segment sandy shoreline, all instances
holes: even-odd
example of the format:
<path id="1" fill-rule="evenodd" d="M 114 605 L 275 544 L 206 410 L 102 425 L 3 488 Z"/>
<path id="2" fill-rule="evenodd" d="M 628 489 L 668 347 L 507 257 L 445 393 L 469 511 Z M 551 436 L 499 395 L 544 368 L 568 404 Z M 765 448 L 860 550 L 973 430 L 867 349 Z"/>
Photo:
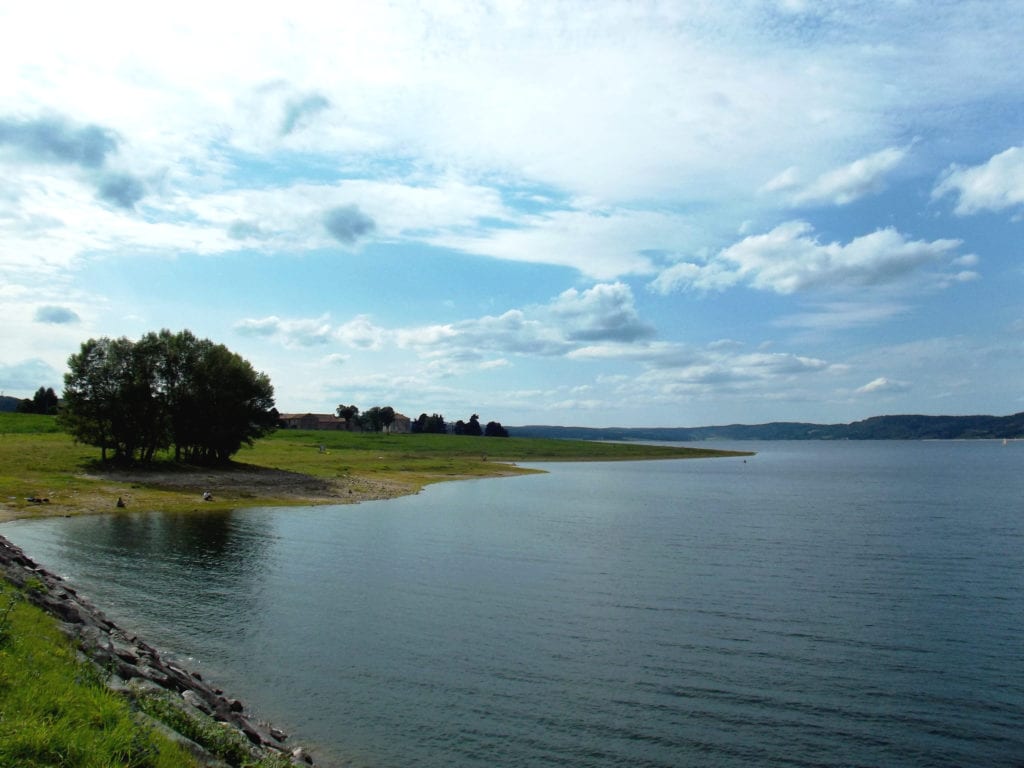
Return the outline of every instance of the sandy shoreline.
<path id="1" fill-rule="evenodd" d="M 0 523 L 24 517 L 50 517 L 117 512 L 116 499 L 123 498 L 126 511 L 159 511 L 166 508 L 154 494 L 163 492 L 177 494 L 175 506 L 180 506 L 183 498 L 196 509 L 225 509 L 269 505 L 299 505 L 346 504 L 393 498 L 418 492 L 419 486 L 392 480 L 352 476 L 330 479 L 282 470 L 246 465 L 234 465 L 228 468 L 146 469 L 115 470 L 80 475 L 78 479 L 84 480 L 83 489 L 44 496 L 46 502 L 30 502 L 27 497 L 0 501 Z M 203 503 L 203 492 L 212 494 L 212 503 Z"/>

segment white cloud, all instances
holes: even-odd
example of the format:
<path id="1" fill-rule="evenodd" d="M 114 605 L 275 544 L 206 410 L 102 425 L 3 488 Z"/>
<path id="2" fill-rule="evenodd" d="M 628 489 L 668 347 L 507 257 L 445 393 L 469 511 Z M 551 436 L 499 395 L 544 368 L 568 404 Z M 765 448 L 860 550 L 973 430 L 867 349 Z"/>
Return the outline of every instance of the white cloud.
<path id="1" fill-rule="evenodd" d="M 884 377 L 879 377 L 858 388 L 856 391 L 860 395 L 886 393 L 902 393 L 911 388 L 909 382 L 891 380 Z"/>
<path id="2" fill-rule="evenodd" d="M 789 204 L 797 206 L 830 205 L 843 206 L 869 194 L 876 193 L 884 189 L 886 176 L 903 161 L 907 153 L 907 149 L 890 147 L 861 158 L 853 162 L 822 174 L 807 184 L 800 184 L 798 168 L 791 167 L 774 178 L 762 187 L 763 192 L 786 192 Z"/>
<path id="3" fill-rule="evenodd" d="M 503 354 L 543 357 L 564 355 L 586 344 L 596 342 L 632 342 L 651 336 L 654 330 L 641 320 L 636 310 L 631 289 L 623 283 L 596 284 L 587 290 L 568 289 L 548 303 L 452 323 L 390 328 L 377 326 L 368 315 L 359 315 L 342 324 L 332 324 L 329 317 L 283 319 L 276 316 L 242 319 L 233 328 L 242 335 L 272 338 L 290 348 L 332 343 L 363 350 L 379 350 L 387 346 L 411 350 L 426 358 L 471 362 L 483 370 L 509 365 Z M 499 353 L 499 357 L 487 357 L 485 353 Z"/>
<path id="4" fill-rule="evenodd" d="M 962 215 L 976 214 L 982 211 L 999 211 L 1018 206 L 1024 205 L 1024 145 L 1008 149 L 992 157 L 983 164 L 965 168 L 954 166 L 948 170 L 933 192 L 934 199 L 949 194 L 957 195 L 956 213 Z"/>
<path id="5" fill-rule="evenodd" d="M 780 225 L 765 234 L 750 236 L 720 252 L 706 264 L 681 263 L 667 269 L 651 285 L 662 294 L 680 288 L 691 287 L 707 290 L 720 289 L 741 283 L 757 289 L 786 294 L 813 289 L 839 291 L 868 286 L 881 286 L 901 282 L 927 265 L 954 261 L 960 240 L 911 241 L 894 229 L 888 228 L 855 238 L 845 245 L 837 242 L 821 244 L 814 235 L 812 225 L 802 221 L 792 221 Z"/>
<path id="6" fill-rule="evenodd" d="M 276 338 L 287 347 L 306 347 L 326 344 L 335 337 L 336 331 L 331 325 L 327 315 L 314 319 L 284 319 L 274 316 L 258 319 L 244 319 L 235 324 L 234 329 L 241 335 L 269 337 Z"/>
<path id="7" fill-rule="evenodd" d="M 11 363 L 0 362 L 0 390 L 7 394 L 16 396 L 34 391 L 41 386 L 50 386 L 59 391 L 61 387 L 62 378 L 60 373 L 46 361 L 38 358 L 33 358 Z"/>
<path id="8" fill-rule="evenodd" d="M 426 239 L 433 245 L 505 260 L 570 267 L 593 279 L 606 280 L 628 275 L 648 275 L 656 270 L 649 251 L 675 250 L 687 243 L 695 235 L 693 224 L 684 218 L 659 212 L 628 210 L 600 211 L 602 210 L 554 210 L 545 214 L 525 216 L 515 221 L 516 227 L 497 227 L 469 233 L 446 233 Z"/>
<path id="9" fill-rule="evenodd" d="M 905 304 L 893 302 L 871 302 L 837 301 L 814 305 L 813 309 L 782 316 L 773 323 L 778 327 L 803 329 L 816 332 L 831 331 L 877 325 L 907 313 L 910 308 Z"/>
<path id="10" fill-rule="evenodd" d="M 81 318 L 75 311 L 65 306 L 49 305 L 38 306 L 34 314 L 34 318 L 36 322 L 59 325 L 64 324 L 78 323 Z"/>

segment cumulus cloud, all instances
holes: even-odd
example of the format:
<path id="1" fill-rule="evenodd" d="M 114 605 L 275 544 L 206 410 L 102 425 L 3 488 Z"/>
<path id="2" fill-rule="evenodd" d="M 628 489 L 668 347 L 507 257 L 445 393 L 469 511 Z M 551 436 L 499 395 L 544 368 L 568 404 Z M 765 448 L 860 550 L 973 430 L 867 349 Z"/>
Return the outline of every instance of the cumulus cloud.
<path id="1" fill-rule="evenodd" d="M 626 344 L 651 337 L 655 330 L 639 318 L 631 289 L 622 283 L 596 285 L 583 291 L 569 289 L 548 303 L 450 323 L 384 329 L 367 316 L 359 315 L 342 324 L 332 324 L 327 316 L 313 319 L 283 319 L 276 316 L 241 320 L 233 326 L 239 333 L 276 339 L 289 346 L 307 346 L 313 343 L 334 343 L 360 349 L 380 349 L 386 345 L 414 351 L 424 357 L 478 363 L 485 368 L 508 365 L 504 355 L 543 357 L 565 355 L 587 344 L 602 342 Z"/>
<path id="2" fill-rule="evenodd" d="M 573 288 L 563 292 L 550 306 L 551 314 L 566 324 L 568 339 L 575 341 L 593 341 L 610 340 L 628 342 L 653 336 L 654 328 L 641 321 L 634 305 L 633 293 L 627 284 L 618 282 L 613 284 L 600 284 L 581 292 Z"/>
<path id="3" fill-rule="evenodd" d="M 837 367 L 821 358 L 785 352 L 746 351 L 741 345 L 713 343 L 702 347 L 675 342 L 653 342 L 648 344 L 604 344 L 585 347 L 571 353 L 572 358 L 578 360 L 603 360 L 612 363 L 630 362 L 640 364 L 643 368 L 637 376 L 606 377 L 605 382 L 616 388 L 620 395 L 642 398 L 651 403 L 710 398 L 720 401 L 722 397 L 739 395 L 761 398 L 778 391 L 795 392 L 814 385 Z"/>
<path id="4" fill-rule="evenodd" d="M 771 180 L 762 188 L 762 192 L 786 192 L 790 205 L 846 205 L 869 194 L 877 193 L 884 189 L 886 176 L 903 161 L 907 153 L 905 148 L 889 147 L 825 173 L 806 184 L 801 184 L 798 169 L 792 166 Z"/>
<path id="5" fill-rule="evenodd" d="M 139 179 L 129 174 L 121 173 L 112 173 L 101 176 L 97 184 L 97 194 L 99 198 L 121 208 L 132 209 L 146 194 L 145 184 Z"/>
<path id="6" fill-rule="evenodd" d="M 388 334 L 386 330 L 376 325 L 368 315 L 358 315 L 347 322 L 337 327 L 334 333 L 335 339 L 348 346 L 365 350 L 380 348 L 386 341 Z"/>
<path id="7" fill-rule="evenodd" d="M 48 162 L 75 165 L 83 168 L 94 169 L 101 167 L 109 155 L 118 149 L 118 141 L 115 134 L 110 130 L 97 125 L 76 125 L 62 117 L 44 117 L 33 119 L 0 118 L 0 147 L 6 146 L 25 159 L 34 162 Z"/>
<path id="8" fill-rule="evenodd" d="M 885 393 L 901 393 L 909 390 L 910 386 L 908 382 L 891 380 L 884 377 L 879 377 L 858 388 L 855 393 L 863 395 Z"/>
<path id="9" fill-rule="evenodd" d="M 52 305 L 38 307 L 34 315 L 35 322 L 54 324 L 70 324 L 79 322 L 80 318 L 78 314 L 69 308 Z"/>
<path id="10" fill-rule="evenodd" d="M 256 222 L 239 219 L 236 219 L 229 224 L 227 232 L 228 236 L 234 240 L 263 240 L 271 236 L 267 231 Z"/>
<path id="11" fill-rule="evenodd" d="M 113 130 L 94 124 L 78 125 L 63 117 L 52 116 L 32 119 L 0 119 L 0 158 L 5 147 L 8 155 L 19 161 L 31 163 L 61 165 L 76 169 L 80 178 L 95 188 L 97 198 L 116 207 L 130 210 L 146 195 L 146 184 L 135 175 L 111 170 L 109 160 L 120 148 L 120 139 Z"/>
<path id="12" fill-rule="evenodd" d="M 243 319 L 234 325 L 234 330 L 243 335 L 265 337 L 276 337 L 287 347 L 308 347 L 325 344 L 333 339 L 334 332 L 327 316 L 313 319 L 281 319 L 275 315 L 259 319 Z"/>
<path id="13" fill-rule="evenodd" d="M 957 196 L 955 212 L 960 215 L 976 214 L 982 211 L 999 211 L 1024 204 L 1024 146 L 1016 146 L 991 157 L 985 164 L 963 168 L 955 165 L 949 169 L 933 191 L 933 199 L 949 194 Z"/>
<path id="14" fill-rule="evenodd" d="M 282 136 L 286 136 L 297 130 L 306 121 L 314 115 L 330 107 L 330 101 L 320 93 L 313 93 L 307 95 L 293 98 L 288 100 L 285 105 L 285 113 L 283 117 L 280 132 Z"/>
<path id="15" fill-rule="evenodd" d="M 61 380 L 61 376 L 56 369 L 42 359 L 34 358 L 15 363 L 0 363 L 0 390 L 10 392 L 27 392 L 35 390 L 40 386 L 54 386 Z"/>
<path id="16" fill-rule="evenodd" d="M 372 232 L 376 227 L 374 220 L 361 211 L 356 205 L 347 205 L 333 208 L 325 212 L 323 216 L 323 224 L 328 233 L 339 242 L 345 245 L 352 245 L 360 238 Z"/>
<path id="17" fill-rule="evenodd" d="M 683 287 L 693 287 L 706 290 L 721 289 L 743 283 L 757 289 L 786 294 L 813 289 L 838 290 L 868 286 L 879 286 L 898 282 L 926 265 L 954 261 L 960 240 L 942 239 L 933 241 L 909 240 L 895 229 L 887 228 L 854 239 L 845 245 L 839 242 L 821 243 L 814 235 L 813 228 L 808 222 L 792 221 L 780 225 L 765 234 L 751 236 L 721 251 L 706 264 L 681 263 L 669 268 L 652 283 L 654 290 L 664 293 Z"/>

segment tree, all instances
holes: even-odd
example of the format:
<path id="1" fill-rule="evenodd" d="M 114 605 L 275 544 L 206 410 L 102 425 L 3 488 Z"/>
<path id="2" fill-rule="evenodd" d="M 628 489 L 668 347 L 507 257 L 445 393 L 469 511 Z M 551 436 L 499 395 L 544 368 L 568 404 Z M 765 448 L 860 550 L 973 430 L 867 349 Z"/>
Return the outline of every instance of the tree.
<path id="1" fill-rule="evenodd" d="M 489 421 L 484 430 L 484 436 L 489 437 L 509 437 L 508 431 L 499 422 L 493 421 Z"/>
<path id="2" fill-rule="evenodd" d="M 346 429 L 350 429 L 354 418 L 358 417 L 359 413 L 359 408 L 354 405 L 347 405 L 339 404 L 336 410 L 336 416 L 344 420 L 345 421 Z"/>
<path id="3" fill-rule="evenodd" d="M 79 352 L 69 358 L 63 396 L 65 407 L 60 417 L 64 426 L 77 440 L 100 448 L 103 460 L 107 460 L 107 450 L 113 450 L 115 459 L 133 459 L 137 437 L 132 426 L 135 419 L 129 409 L 135 405 L 131 390 L 131 354 L 132 342 L 125 338 L 113 340 L 105 337 L 100 339 L 90 339 L 82 344 Z"/>
<path id="4" fill-rule="evenodd" d="M 417 433 L 436 433 L 445 434 L 447 426 L 442 415 L 435 413 L 428 417 L 426 413 L 422 413 L 411 425 L 411 431 Z"/>
<path id="5" fill-rule="evenodd" d="M 222 345 L 203 340 L 198 345 L 197 354 L 184 382 L 188 394 L 179 403 L 181 421 L 190 424 L 186 434 L 172 436 L 176 447 L 181 448 L 186 460 L 202 463 L 225 462 L 245 444 L 251 445 L 254 439 L 273 431 L 277 423 L 277 413 L 274 407 L 273 388 L 266 374 L 256 372 L 248 362 Z"/>
<path id="6" fill-rule="evenodd" d="M 29 413 L 47 415 L 56 415 L 59 401 L 57 396 L 52 388 L 45 388 L 41 386 L 35 393 L 32 399 L 23 399 L 18 404 L 17 411 L 23 413 Z"/>
<path id="7" fill-rule="evenodd" d="M 480 436 L 484 433 L 479 422 L 479 417 L 477 414 L 473 414 L 470 418 L 469 422 L 465 424 L 464 430 L 464 434 L 472 436 Z"/>
<path id="8" fill-rule="evenodd" d="M 149 333 L 134 343 L 126 339 L 90 339 L 82 344 L 80 352 L 69 358 L 64 391 L 65 408 L 60 416 L 66 429 L 79 441 L 100 447 L 103 460 L 112 449 L 115 459 L 150 461 L 156 452 L 173 445 L 176 459 L 202 463 L 225 462 L 244 445 L 273 430 L 277 419 L 270 379 L 232 351 L 207 339 L 198 339 L 188 330 L 175 334 L 163 329 L 159 334 Z"/>
<path id="9" fill-rule="evenodd" d="M 389 406 L 374 406 L 363 413 L 361 417 L 361 422 L 364 429 L 368 431 L 379 432 L 386 429 L 394 421 L 395 413 L 394 409 Z"/>

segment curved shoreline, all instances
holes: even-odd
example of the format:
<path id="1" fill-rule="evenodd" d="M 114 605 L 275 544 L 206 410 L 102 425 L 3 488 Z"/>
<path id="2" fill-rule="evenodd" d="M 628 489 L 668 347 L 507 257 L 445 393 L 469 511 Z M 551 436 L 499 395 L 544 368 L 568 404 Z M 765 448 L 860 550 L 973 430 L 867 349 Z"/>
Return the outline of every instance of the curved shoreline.
<path id="1" fill-rule="evenodd" d="M 191 717 L 204 716 L 228 725 L 243 736 L 257 755 L 264 757 L 285 757 L 295 765 L 316 766 L 314 760 L 303 747 L 286 747 L 287 734 L 278 728 L 251 719 L 245 713 L 243 704 L 203 681 L 201 675 L 165 661 L 156 649 L 120 627 L 63 580 L 35 562 L 18 547 L 0 534 L 0 575 L 22 590 L 27 600 L 53 617 L 64 634 L 72 640 L 85 656 L 108 680 L 109 689 L 131 698 L 137 698 L 147 689 L 165 691 L 173 696 L 173 705 Z M 181 734 L 176 736 L 202 752 L 208 760 L 216 760 L 214 756 Z"/>

